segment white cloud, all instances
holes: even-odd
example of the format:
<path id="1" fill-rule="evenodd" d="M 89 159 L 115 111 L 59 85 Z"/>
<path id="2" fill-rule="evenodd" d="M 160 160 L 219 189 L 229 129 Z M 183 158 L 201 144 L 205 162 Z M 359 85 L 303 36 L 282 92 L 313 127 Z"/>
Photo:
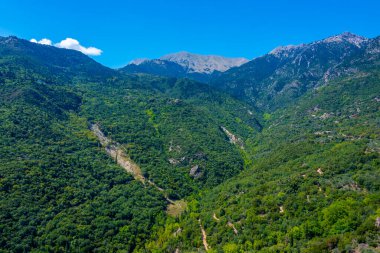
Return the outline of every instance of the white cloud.
<path id="1" fill-rule="evenodd" d="M 66 38 L 66 39 L 54 44 L 55 47 L 62 48 L 70 49 L 79 51 L 87 55 L 97 56 L 101 54 L 102 50 L 99 49 L 94 47 L 85 47 L 81 45 L 80 45 L 79 41 L 71 38 Z M 44 38 L 38 41 L 33 38 L 29 41 L 31 42 L 46 45 L 53 45 L 52 41 L 48 39 Z"/>
<path id="2" fill-rule="evenodd" d="M 70 49 L 76 50 L 81 52 L 87 55 L 91 55 L 96 56 L 100 55 L 102 52 L 103 51 L 99 49 L 94 47 L 87 47 L 87 48 L 81 45 L 80 45 L 79 41 L 76 40 L 71 38 L 66 38 L 66 39 L 61 41 L 61 42 L 55 44 L 56 47 Z"/>
<path id="3" fill-rule="evenodd" d="M 45 45 L 52 45 L 52 41 L 48 39 L 44 38 L 37 43 L 39 43 Z"/>
<path id="4" fill-rule="evenodd" d="M 46 45 L 50 45 L 50 46 L 52 45 L 52 41 L 48 39 L 44 38 L 38 41 L 37 40 L 33 38 L 33 39 L 30 40 L 30 42 L 41 44 Z"/>

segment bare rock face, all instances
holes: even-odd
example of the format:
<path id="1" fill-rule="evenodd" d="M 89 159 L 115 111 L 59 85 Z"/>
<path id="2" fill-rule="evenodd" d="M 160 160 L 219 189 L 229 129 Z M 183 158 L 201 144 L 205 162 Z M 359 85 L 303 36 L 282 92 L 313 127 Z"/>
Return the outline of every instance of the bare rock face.
<path id="1" fill-rule="evenodd" d="M 380 217 L 377 217 L 375 222 L 375 226 L 378 228 L 380 228 Z"/>
<path id="2" fill-rule="evenodd" d="M 169 158 L 168 160 L 170 164 L 174 165 L 178 165 L 176 164 L 181 163 L 179 161 L 173 158 Z"/>
<path id="3" fill-rule="evenodd" d="M 203 55 L 184 52 L 180 52 L 178 53 L 169 54 L 157 59 L 136 59 L 132 61 L 127 65 L 118 70 L 123 73 L 132 74 L 142 73 L 169 77 L 182 78 L 188 78 L 199 82 L 208 83 L 213 77 L 234 67 L 238 67 L 250 60 L 241 57 L 239 58 L 231 58 L 214 55 Z"/>
<path id="4" fill-rule="evenodd" d="M 137 58 L 139 59 L 135 59 L 128 63 L 130 64 L 139 65 L 147 61 L 149 61 L 149 59 L 147 58 Z"/>
<path id="5" fill-rule="evenodd" d="M 228 130 L 225 127 L 221 126 L 221 128 L 225 134 L 226 134 L 229 139 L 230 143 L 237 145 L 242 149 L 244 149 L 244 144 L 242 140 L 238 137 L 233 134 Z"/>
<path id="6" fill-rule="evenodd" d="M 344 33 L 328 37 L 328 38 L 314 42 L 309 44 L 291 45 L 284 46 L 280 46 L 269 52 L 269 54 L 273 55 L 277 57 L 287 57 L 291 56 L 295 53 L 299 53 L 299 49 L 304 51 L 316 46 L 317 45 L 322 44 L 343 43 L 347 43 L 355 46 L 359 48 L 361 48 L 364 43 L 368 42 L 369 39 L 364 37 L 347 32 L 344 32 Z"/>
<path id="7" fill-rule="evenodd" d="M 195 54 L 187 52 L 180 52 L 177 53 L 166 55 L 159 59 L 174 62 L 182 66 L 187 69 L 188 73 L 205 73 L 209 74 L 215 71 L 223 72 L 233 67 L 237 67 L 249 61 L 245 58 L 230 58 L 214 55 L 205 55 Z"/>
<path id="8" fill-rule="evenodd" d="M 196 165 L 191 168 L 189 173 L 190 175 L 191 176 L 195 178 L 199 178 L 202 175 L 200 169 L 199 165 Z"/>

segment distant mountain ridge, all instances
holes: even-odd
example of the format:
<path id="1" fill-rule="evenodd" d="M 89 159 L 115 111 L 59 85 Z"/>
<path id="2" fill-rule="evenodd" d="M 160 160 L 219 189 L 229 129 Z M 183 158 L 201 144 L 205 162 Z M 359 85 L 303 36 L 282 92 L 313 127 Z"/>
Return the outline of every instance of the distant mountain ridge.
<path id="1" fill-rule="evenodd" d="M 182 52 L 166 55 L 160 58 L 161 60 L 165 60 L 169 61 L 174 62 L 182 66 L 186 69 L 188 73 L 203 73 L 210 74 L 216 71 L 223 72 L 233 67 L 237 67 L 249 61 L 248 59 L 242 57 L 238 58 L 230 58 L 214 55 L 205 55 L 195 54 L 183 51 Z"/>
<path id="2" fill-rule="evenodd" d="M 248 61 L 248 59 L 240 57 L 241 58 L 230 58 L 214 55 L 203 55 L 186 52 L 180 52 L 178 53 L 170 54 L 163 56 L 158 59 L 137 59 L 132 61 L 126 66 L 120 69 L 121 72 L 126 73 L 141 73 L 166 76 L 169 77 L 185 77 L 203 82 L 207 82 L 217 74 L 225 71 L 231 68 L 240 66 Z"/>
<path id="3" fill-rule="evenodd" d="M 308 44 L 290 45 L 284 46 L 280 46 L 276 48 L 269 52 L 269 54 L 279 56 L 282 54 L 287 54 L 294 50 L 302 48 L 306 48 L 309 46 L 326 43 L 344 43 L 344 42 L 352 44 L 360 48 L 363 44 L 364 43 L 368 41 L 370 39 L 348 32 L 344 32 L 344 33 L 337 35 L 331 36 L 325 39 L 319 40 Z"/>
<path id="4" fill-rule="evenodd" d="M 264 108 L 279 107 L 299 97 L 309 90 L 325 84 L 332 79 L 349 75 L 366 69 L 366 66 L 374 66 L 379 63 L 380 53 L 379 37 L 370 39 L 347 32 L 338 35 L 332 36 L 322 40 L 306 44 L 283 46 L 276 48 L 267 54 L 257 58 L 241 66 L 225 71 L 209 82 L 213 86 L 226 91 L 241 99 L 248 101 L 258 107 Z"/>
<path id="5" fill-rule="evenodd" d="M 379 38 L 370 39 L 347 32 L 313 42 L 296 45 L 279 46 L 266 54 L 248 61 L 244 58 L 227 58 L 218 56 L 193 54 L 186 52 L 181 52 L 164 56 L 158 59 L 136 59 L 119 71 L 122 73 L 135 74 L 139 73 L 170 77 L 187 78 L 206 83 L 216 88 L 224 90 L 238 98 L 243 99 L 260 108 L 278 107 L 300 96 L 310 89 L 323 85 L 332 79 L 357 72 L 366 64 L 370 64 L 379 59 Z"/>

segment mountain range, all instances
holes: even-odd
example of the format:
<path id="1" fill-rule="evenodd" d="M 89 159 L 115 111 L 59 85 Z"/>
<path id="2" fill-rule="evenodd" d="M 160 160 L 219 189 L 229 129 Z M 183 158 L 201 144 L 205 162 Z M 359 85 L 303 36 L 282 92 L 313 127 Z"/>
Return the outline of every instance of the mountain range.
<path id="1" fill-rule="evenodd" d="M 229 70 L 223 73 L 218 77 L 211 81 L 211 85 L 226 91 L 235 96 L 253 103 L 259 107 L 266 107 L 279 106 L 292 101 L 306 92 L 310 90 L 326 84 L 331 80 L 358 73 L 361 69 L 375 66 L 379 59 L 379 54 L 378 50 L 380 41 L 380 37 L 369 39 L 349 33 L 344 33 L 339 35 L 334 36 L 318 41 L 307 44 L 303 44 L 296 46 L 279 47 L 270 52 L 266 55 L 259 57 L 240 67 Z"/>
<path id="2" fill-rule="evenodd" d="M 120 70 L 124 73 L 142 73 L 165 76 L 172 77 L 185 77 L 199 81 L 206 81 L 218 73 L 223 72 L 231 68 L 239 66 L 249 61 L 245 58 L 229 58 L 213 55 L 203 55 L 186 52 L 177 53 L 166 55 L 157 59 L 136 59 Z"/>
<path id="3" fill-rule="evenodd" d="M 110 69 L 77 51 L 33 43 L 13 36 L 0 39 L 0 252 L 377 252 L 380 246 L 380 103 L 380 37 L 368 39 L 348 32 L 311 43 L 280 47 L 252 60 L 199 55 L 183 52 L 151 60 L 136 60 L 121 69 Z"/>
<path id="4" fill-rule="evenodd" d="M 183 52 L 169 55 L 153 60 L 135 60 L 120 70 L 125 73 L 141 73 L 173 77 L 185 77 L 195 80 L 208 83 L 216 88 L 226 91 L 238 98 L 250 102 L 259 107 L 277 106 L 282 103 L 291 101 L 298 97 L 308 90 L 325 84 L 331 79 L 351 74 L 358 71 L 358 61 L 361 61 L 359 66 L 369 65 L 378 60 L 379 37 L 370 39 L 347 32 L 307 44 L 281 46 L 262 56 L 249 61 L 244 58 L 230 59 L 218 56 L 202 56 Z M 230 60 L 230 64 L 226 64 L 226 60 Z"/>

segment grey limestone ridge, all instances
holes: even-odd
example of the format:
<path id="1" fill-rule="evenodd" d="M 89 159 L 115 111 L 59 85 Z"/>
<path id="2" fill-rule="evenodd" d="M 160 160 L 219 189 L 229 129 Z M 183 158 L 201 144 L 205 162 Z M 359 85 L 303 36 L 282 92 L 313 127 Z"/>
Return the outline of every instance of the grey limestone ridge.
<path id="1" fill-rule="evenodd" d="M 210 74 L 215 71 L 223 72 L 233 67 L 236 67 L 248 62 L 248 59 L 240 57 L 241 58 L 230 58 L 214 55 L 205 55 L 195 54 L 183 51 L 178 53 L 170 54 L 164 56 L 159 59 L 174 62 L 184 67 L 190 73 L 205 73 Z"/>
<path id="2" fill-rule="evenodd" d="M 236 58 L 231 58 L 215 55 L 205 55 L 190 53 L 185 51 L 166 55 L 156 59 L 148 59 L 144 58 L 140 59 L 136 59 L 132 61 L 127 65 L 119 70 L 122 73 L 134 74 L 139 73 L 156 75 L 181 78 L 183 77 L 202 82 L 208 82 L 213 77 L 223 72 L 235 67 L 238 67 L 250 60 L 242 57 Z"/>

